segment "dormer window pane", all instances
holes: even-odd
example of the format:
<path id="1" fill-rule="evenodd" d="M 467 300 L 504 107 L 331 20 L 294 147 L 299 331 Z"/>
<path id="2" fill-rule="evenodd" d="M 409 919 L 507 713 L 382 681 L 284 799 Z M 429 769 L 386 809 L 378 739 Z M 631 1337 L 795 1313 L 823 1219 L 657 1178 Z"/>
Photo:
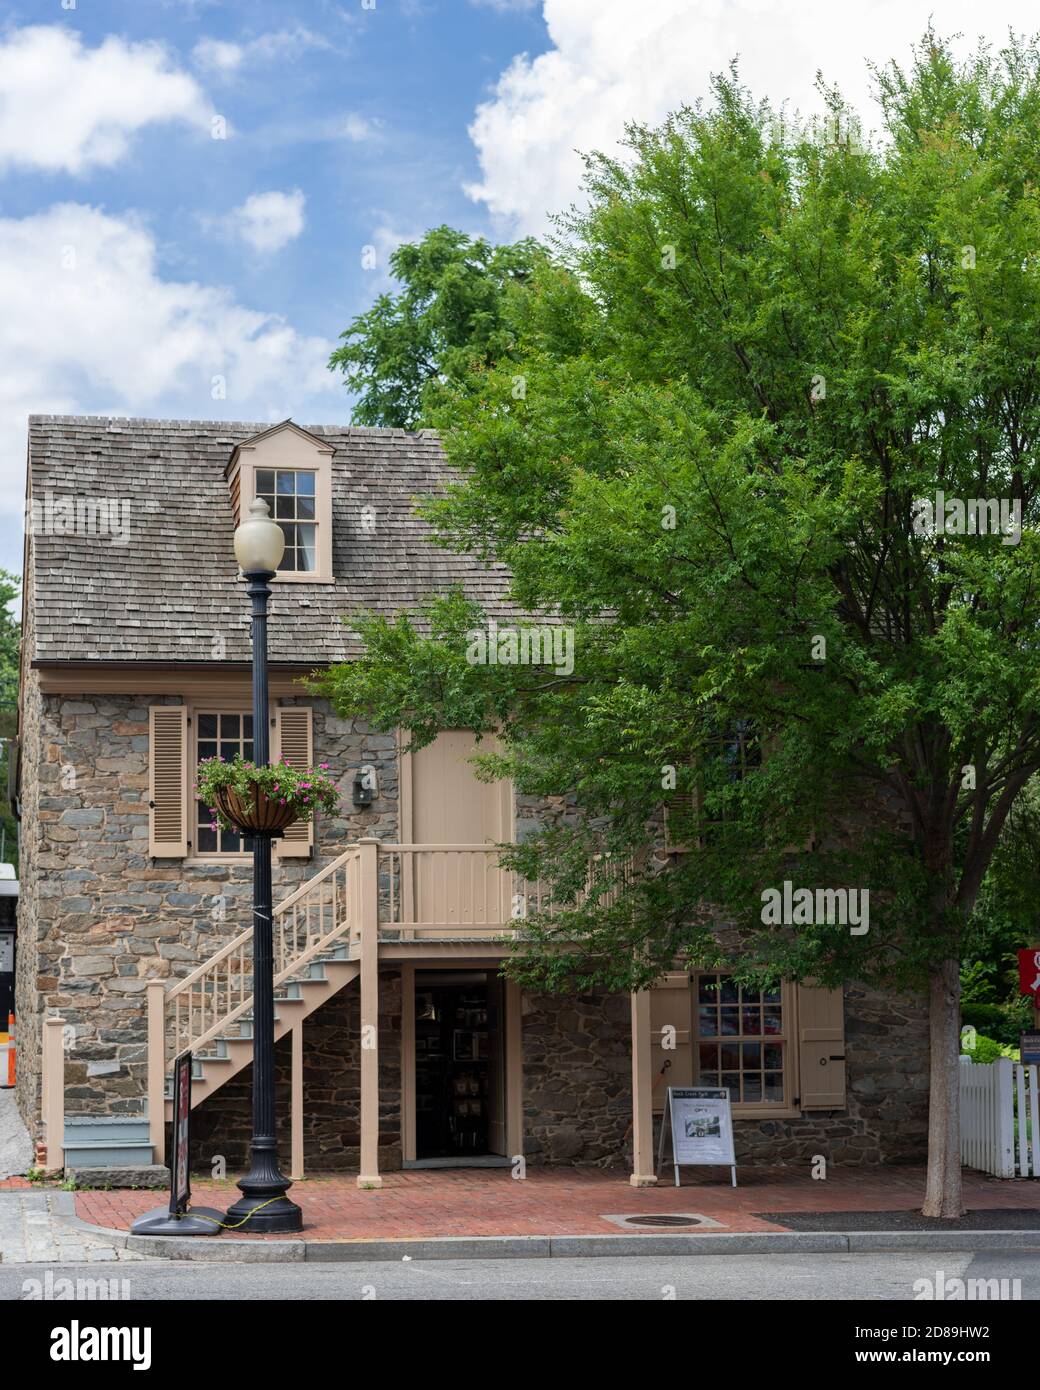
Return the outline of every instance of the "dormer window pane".
<path id="1" fill-rule="evenodd" d="M 299 470 L 258 470 L 256 474 L 258 496 L 267 502 L 272 516 L 282 528 L 286 541 L 285 554 L 280 568 L 282 572 L 315 572 L 317 568 L 317 527 L 315 519 L 315 472 Z"/>
<path id="2" fill-rule="evenodd" d="M 313 572 L 317 566 L 316 551 L 316 527 L 312 525 L 298 525 L 296 529 L 297 537 L 298 570 Z"/>

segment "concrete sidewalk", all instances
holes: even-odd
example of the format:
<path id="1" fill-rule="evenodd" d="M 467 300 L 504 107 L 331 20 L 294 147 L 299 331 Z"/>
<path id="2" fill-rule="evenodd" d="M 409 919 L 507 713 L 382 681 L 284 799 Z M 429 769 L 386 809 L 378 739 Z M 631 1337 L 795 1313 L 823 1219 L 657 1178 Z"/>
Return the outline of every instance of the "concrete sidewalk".
<path id="1" fill-rule="evenodd" d="M 728 1173 L 684 1171 L 680 1190 L 666 1182 L 653 1189 L 631 1189 L 625 1173 L 576 1168 L 532 1168 L 523 1181 L 500 1169 L 413 1171 L 386 1174 L 382 1190 L 358 1190 L 351 1175 L 317 1177 L 294 1184 L 291 1194 L 304 1211 L 304 1238 L 223 1233 L 218 1237 L 173 1241 L 130 1236 L 125 1248 L 169 1258 L 273 1260 L 531 1256 L 636 1253 L 740 1253 L 746 1250 L 821 1252 L 826 1250 L 1040 1248 L 1040 1181 L 999 1181 L 974 1173 L 965 1173 L 965 1203 L 974 1216 L 974 1229 L 959 1231 L 939 1222 L 911 1231 L 860 1230 L 841 1214 L 919 1210 L 924 1190 L 924 1168 L 834 1170 L 825 1181 L 814 1181 L 803 1169 L 740 1169 L 738 1189 L 728 1186 Z M 95 1191 L 76 1193 L 76 1211 L 83 1222 L 105 1230 L 105 1239 L 124 1238 L 134 1217 L 157 1206 L 156 1192 Z M 232 1183 L 193 1180 L 193 1205 L 224 1209 L 239 1195 Z M 784 1225 L 784 1213 L 834 1213 L 833 1226 L 825 1230 L 792 1230 Z M 676 1216 L 695 1221 L 692 1226 L 672 1224 Z"/>
<path id="2" fill-rule="evenodd" d="M 32 1142 L 18 1112 L 14 1089 L 2 1089 L 0 1093 L 0 1181 L 15 1176 L 21 1176 L 28 1172 L 33 1160 Z"/>
<path id="3" fill-rule="evenodd" d="M 0 1261 L 4 1264 L 29 1264 L 104 1263 L 145 1258 L 143 1254 L 134 1251 L 118 1232 L 115 1239 L 98 1227 L 84 1222 L 77 1217 L 73 1193 L 52 1189 L 23 1190 L 9 1189 L 0 1192 Z"/>

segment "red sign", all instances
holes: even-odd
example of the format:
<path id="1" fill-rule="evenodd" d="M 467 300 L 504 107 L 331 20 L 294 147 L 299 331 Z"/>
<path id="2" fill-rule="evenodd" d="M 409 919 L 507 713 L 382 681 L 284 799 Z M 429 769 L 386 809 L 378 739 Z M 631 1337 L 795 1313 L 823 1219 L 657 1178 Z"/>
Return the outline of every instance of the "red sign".
<path id="1" fill-rule="evenodd" d="M 1035 995 L 1040 1005 L 1040 948 L 1032 947 L 1018 951 L 1020 978 L 1020 993 Z"/>

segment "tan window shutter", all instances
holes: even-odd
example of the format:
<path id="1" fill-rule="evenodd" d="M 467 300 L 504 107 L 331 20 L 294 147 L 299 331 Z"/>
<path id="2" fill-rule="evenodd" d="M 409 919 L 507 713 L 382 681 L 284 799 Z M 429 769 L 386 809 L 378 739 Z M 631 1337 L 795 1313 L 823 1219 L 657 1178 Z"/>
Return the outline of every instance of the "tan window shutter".
<path id="1" fill-rule="evenodd" d="M 669 853 L 684 853 L 697 848 L 696 820 L 699 809 L 698 792 L 694 789 L 674 793 L 664 801 L 665 850 Z M 693 758 L 684 758 L 677 766 L 677 771 L 681 771 L 686 776 L 695 765 Z"/>
<path id="2" fill-rule="evenodd" d="M 163 705 L 151 707 L 149 713 L 149 855 L 156 857 L 184 858 L 188 852 L 189 826 L 189 804 L 187 784 L 188 731 L 186 706 Z"/>
<path id="3" fill-rule="evenodd" d="M 800 1109 L 805 1110 L 844 1109 L 846 1105 L 846 1080 L 843 989 L 830 990 L 807 985 L 799 985 L 797 995 L 800 1065 Z"/>
<path id="4" fill-rule="evenodd" d="M 298 767 L 310 767 L 313 763 L 312 710 L 307 707 L 287 706 L 278 708 L 275 713 L 273 761 L 284 761 Z M 274 840 L 274 846 L 279 858 L 310 856 L 314 841 L 314 821 L 293 823 L 281 838 Z"/>
<path id="5" fill-rule="evenodd" d="M 667 1088 L 671 1086 L 689 1086 L 693 1082 L 691 993 L 690 976 L 685 972 L 671 972 L 659 980 L 650 993 L 651 1048 L 653 1088 L 653 1109 L 658 1112 L 663 1110 Z M 665 1041 L 674 1042 L 674 1046 L 664 1047 Z M 665 1029 L 674 1029 L 674 1039 L 671 1032 L 664 1033 Z"/>

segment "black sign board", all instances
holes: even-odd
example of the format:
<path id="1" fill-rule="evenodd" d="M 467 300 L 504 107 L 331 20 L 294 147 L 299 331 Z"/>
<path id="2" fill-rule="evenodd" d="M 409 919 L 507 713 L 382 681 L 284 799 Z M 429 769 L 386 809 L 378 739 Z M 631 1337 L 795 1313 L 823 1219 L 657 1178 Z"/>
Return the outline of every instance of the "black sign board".
<path id="1" fill-rule="evenodd" d="M 1040 1030 L 1025 1031 L 1020 1034 L 1020 1061 L 1024 1065 L 1040 1064 Z"/>
<path id="2" fill-rule="evenodd" d="M 190 1198 L 190 1177 L 189 1173 L 192 1053 L 188 1050 L 176 1058 L 173 1070 L 173 1120 L 172 1149 L 170 1163 L 170 1203 L 169 1212 L 171 1216 L 181 1216 L 186 1212 Z"/>
<path id="3" fill-rule="evenodd" d="M 170 1195 L 168 1208 L 159 1207 L 135 1219 L 131 1226 L 131 1233 L 167 1236 L 196 1236 L 219 1235 L 224 1223 L 223 1213 L 209 1208 L 189 1209 L 190 1193 L 190 1130 L 192 1053 L 188 1050 L 176 1058 L 173 1067 L 173 1108 L 172 1143 L 169 1162 L 170 1176 Z"/>

